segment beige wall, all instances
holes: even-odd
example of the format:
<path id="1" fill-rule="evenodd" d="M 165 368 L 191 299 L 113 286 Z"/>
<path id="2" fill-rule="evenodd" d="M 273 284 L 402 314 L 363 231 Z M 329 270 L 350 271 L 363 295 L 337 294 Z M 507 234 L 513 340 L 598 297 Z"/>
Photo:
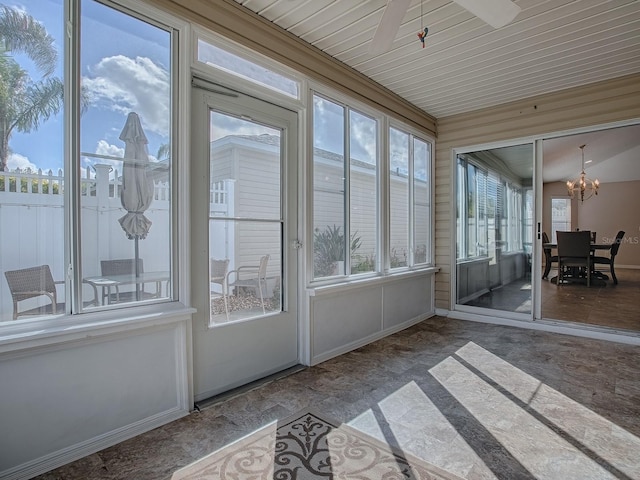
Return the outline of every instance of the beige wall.
<path id="1" fill-rule="evenodd" d="M 436 263 L 441 269 L 436 278 L 436 308 L 450 309 L 451 253 L 451 238 L 454 226 L 451 216 L 453 194 L 451 184 L 452 149 L 492 142 L 543 135 L 549 133 L 631 119 L 640 119 L 640 75 L 632 75 L 612 80 L 536 97 L 474 112 L 438 119 L 438 140 L 436 144 L 435 187 L 435 213 Z M 638 234 L 638 224 L 636 220 L 634 236 Z M 603 226 L 600 230 L 604 232 L 612 228 Z M 620 257 L 619 265 L 626 262 Z M 624 244 L 620 251 L 621 256 L 625 248 Z"/>
<path id="2" fill-rule="evenodd" d="M 583 230 L 596 231 L 598 242 L 607 243 L 612 241 L 619 230 L 626 231 L 615 262 L 616 266 L 629 266 L 640 268 L 640 210 L 638 206 L 637 197 L 640 190 L 640 181 L 631 181 L 627 182 L 603 183 L 600 188 L 598 196 L 581 203 L 576 201 L 578 221 L 577 227 Z"/>
<path id="3" fill-rule="evenodd" d="M 640 181 L 602 183 L 598 195 L 582 203 L 576 198 L 572 200 L 571 228 L 575 229 L 596 231 L 598 243 L 611 243 L 619 230 L 625 231 L 625 236 L 615 261 L 616 266 L 623 267 L 640 268 L 640 212 L 634 199 L 640 189 Z M 542 230 L 547 232 L 551 238 L 551 197 L 567 197 L 566 185 L 561 182 L 543 184 L 543 203 Z"/>

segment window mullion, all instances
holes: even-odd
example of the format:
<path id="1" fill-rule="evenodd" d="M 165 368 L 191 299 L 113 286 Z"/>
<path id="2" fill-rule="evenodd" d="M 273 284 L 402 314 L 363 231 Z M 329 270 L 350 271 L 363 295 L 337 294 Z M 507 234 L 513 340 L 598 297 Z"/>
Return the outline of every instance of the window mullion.
<path id="1" fill-rule="evenodd" d="M 351 182 L 350 178 L 351 168 L 351 155 L 350 150 L 351 136 L 351 109 L 345 106 L 344 111 L 344 161 L 343 165 L 344 171 L 344 230 L 345 253 L 344 257 L 344 275 L 350 275 L 351 271 L 351 217 Z"/>
<path id="2" fill-rule="evenodd" d="M 65 135 L 64 148 L 65 152 L 64 165 L 64 177 L 65 181 L 64 198 L 64 219 L 66 227 L 65 232 L 65 264 L 67 268 L 65 275 L 66 313 L 80 312 L 80 299 L 79 290 L 82 284 L 80 264 L 81 260 L 80 231 L 80 179 L 81 171 L 79 167 L 80 137 L 80 81 L 81 77 L 80 66 L 80 0 L 65 0 L 65 64 L 64 99 Z"/>
<path id="3" fill-rule="evenodd" d="M 413 266 L 415 263 L 415 194 L 414 186 L 415 180 L 415 151 L 414 146 L 415 139 L 413 135 L 409 135 L 408 175 L 409 179 L 408 186 L 408 227 L 407 231 L 408 237 L 408 251 L 409 255 L 408 262 L 408 266 Z"/>
<path id="4" fill-rule="evenodd" d="M 378 222 L 379 228 L 379 251 L 378 269 L 383 272 L 387 272 L 390 267 L 390 215 L 389 211 L 390 207 L 390 142 L 389 138 L 390 130 L 390 122 L 385 118 L 380 127 L 380 131 L 382 132 L 380 144 L 380 152 L 384 152 L 381 156 L 379 164 L 379 218 Z"/>

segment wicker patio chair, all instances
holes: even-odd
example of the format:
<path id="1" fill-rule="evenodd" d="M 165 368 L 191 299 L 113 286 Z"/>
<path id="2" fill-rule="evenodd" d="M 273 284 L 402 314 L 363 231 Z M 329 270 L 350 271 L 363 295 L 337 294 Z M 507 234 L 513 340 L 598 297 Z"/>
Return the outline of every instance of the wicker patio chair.
<path id="1" fill-rule="evenodd" d="M 21 316 L 34 315 L 46 315 L 61 314 L 65 313 L 65 304 L 57 302 L 56 284 L 64 284 L 64 281 L 54 281 L 48 264 L 39 266 L 4 272 L 13 300 L 13 318 L 14 320 Z M 48 297 L 50 303 L 35 308 L 19 311 L 19 302 L 30 299 L 36 298 L 41 296 Z"/>

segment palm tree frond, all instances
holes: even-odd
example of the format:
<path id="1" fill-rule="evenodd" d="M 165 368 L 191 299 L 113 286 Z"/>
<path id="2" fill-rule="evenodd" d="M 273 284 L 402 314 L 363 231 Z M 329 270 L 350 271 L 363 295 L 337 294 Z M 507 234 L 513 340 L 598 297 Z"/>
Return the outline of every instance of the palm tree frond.
<path id="1" fill-rule="evenodd" d="M 63 103 L 63 83 L 57 78 L 51 78 L 29 85 L 22 100 L 22 107 L 19 115 L 15 118 L 14 127 L 18 130 L 26 133 L 38 128 L 41 122 L 56 114 L 62 109 Z"/>
<path id="2" fill-rule="evenodd" d="M 50 75 L 55 69 L 57 62 L 57 51 L 54 45 L 54 39 L 47 32 L 43 25 L 28 14 L 3 5 L 0 8 L 0 37 L 3 41 L 5 50 L 26 53 L 46 76 Z"/>
<path id="3" fill-rule="evenodd" d="M 167 143 L 163 143 L 158 149 L 156 156 L 156 158 L 160 161 L 166 161 L 170 159 L 171 155 L 171 145 Z"/>

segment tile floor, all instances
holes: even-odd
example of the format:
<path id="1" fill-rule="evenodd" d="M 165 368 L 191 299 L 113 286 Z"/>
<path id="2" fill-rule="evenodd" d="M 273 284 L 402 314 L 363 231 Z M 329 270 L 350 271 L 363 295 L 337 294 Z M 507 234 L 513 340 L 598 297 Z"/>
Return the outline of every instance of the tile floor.
<path id="1" fill-rule="evenodd" d="M 434 317 L 406 330 L 365 347 L 211 405 L 184 418 L 36 478 L 41 480 L 102 479 L 169 480 L 173 471 L 274 420 L 308 406 L 388 442 L 467 479 L 640 479 L 640 347 L 535 331 Z"/>

